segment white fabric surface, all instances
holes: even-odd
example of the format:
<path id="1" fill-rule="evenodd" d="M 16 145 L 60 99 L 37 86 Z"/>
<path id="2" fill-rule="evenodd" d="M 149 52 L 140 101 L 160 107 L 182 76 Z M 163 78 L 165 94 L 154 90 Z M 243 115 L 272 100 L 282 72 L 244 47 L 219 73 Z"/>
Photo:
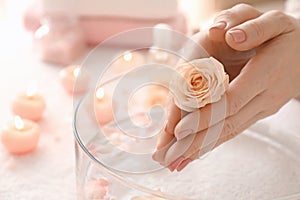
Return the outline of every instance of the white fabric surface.
<path id="1" fill-rule="evenodd" d="M 21 12 L 15 12 L 9 13 L 9 20 L 4 20 L 3 11 L 0 15 L 0 64 L 1 68 L 0 77 L 0 125 L 1 129 L 13 116 L 10 108 L 12 100 L 19 93 L 23 91 L 31 80 L 37 80 L 40 93 L 46 98 L 47 108 L 43 119 L 39 122 L 41 129 L 41 134 L 39 146 L 34 153 L 22 156 L 13 156 L 8 154 L 0 141 L 0 200 L 55 200 L 59 199 L 70 200 L 75 200 L 75 173 L 74 144 L 71 121 L 72 119 L 72 98 L 66 94 L 60 84 L 58 77 L 59 67 L 45 64 L 40 62 L 33 51 L 31 36 L 24 32 L 21 27 L 18 14 Z"/>
<path id="2" fill-rule="evenodd" d="M 39 90 L 45 97 L 47 101 L 47 109 L 43 119 L 40 124 L 42 131 L 39 145 L 36 151 L 32 154 L 21 156 L 13 156 L 8 154 L 0 143 L 0 200 L 56 200 L 60 199 L 67 200 L 72 200 L 76 199 L 75 177 L 74 142 L 71 123 L 72 119 L 72 98 L 64 92 L 59 82 L 58 77 L 59 67 L 45 64 L 38 61 L 32 49 L 30 36 L 24 33 L 18 25 L 18 21 L 14 17 L 9 24 L 5 24 L 0 18 L 0 64 L 1 68 L 0 77 L 1 82 L 0 87 L 0 126 L 2 127 L 12 116 L 10 109 L 10 104 L 15 95 L 24 90 L 27 83 L 31 80 L 37 80 L 39 84 Z M 278 114 L 260 122 L 262 128 L 271 126 L 273 130 L 280 130 L 286 132 L 288 137 L 294 137 L 298 140 L 300 133 L 300 125 L 299 121 L 300 111 L 300 102 L 294 101 L 290 101 Z M 11 25 L 16 23 L 16 27 Z"/>

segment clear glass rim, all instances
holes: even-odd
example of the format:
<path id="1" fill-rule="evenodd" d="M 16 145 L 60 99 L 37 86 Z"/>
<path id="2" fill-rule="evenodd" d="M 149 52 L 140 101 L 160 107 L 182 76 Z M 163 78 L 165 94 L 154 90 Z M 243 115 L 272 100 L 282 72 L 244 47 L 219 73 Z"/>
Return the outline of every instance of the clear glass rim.
<path id="1" fill-rule="evenodd" d="M 118 169 L 111 168 L 104 164 L 98 159 L 93 156 L 86 147 L 83 143 L 79 133 L 78 132 L 76 127 L 77 117 L 78 111 L 80 106 L 84 100 L 86 98 L 91 94 L 89 93 L 84 96 L 81 99 L 78 103 L 76 107 L 74 112 L 73 125 L 73 129 L 76 140 L 76 144 L 80 146 L 81 150 L 95 163 L 103 169 L 107 173 L 121 183 L 145 193 L 149 195 L 151 195 L 162 198 L 176 200 L 195 200 L 197 199 L 192 199 L 183 197 L 180 197 L 164 193 L 156 190 L 150 189 L 125 178 L 118 174 L 119 173 L 131 175 L 134 173 L 123 171 L 116 170 Z M 274 200 L 295 200 L 300 198 L 300 192 L 296 192 L 296 193 L 284 195 L 271 199 Z M 122 76 L 122 74 L 114 77 L 106 81 L 101 84 L 102 86 L 110 83 L 116 80 Z M 159 168 L 159 169 L 151 171 L 145 172 L 138 172 L 134 174 L 136 175 L 140 175 L 147 174 L 165 169 L 166 168 Z M 272 142 L 280 143 L 276 141 L 272 138 L 260 134 L 261 136 L 272 140 Z M 257 132 L 251 129 L 250 129 L 251 132 Z M 202 199 L 198 199 L 197 200 L 201 200 Z"/>
<path id="2" fill-rule="evenodd" d="M 121 173 L 125 175 L 127 174 L 131 174 L 132 175 L 133 173 L 121 171 L 111 168 L 102 163 L 99 159 L 95 158 L 89 151 L 83 143 L 79 133 L 78 132 L 76 127 L 77 117 L 78 111 L 80 106 L 86 97 L 90 95 L 89 93 L 84 96 L 81 99 L 78 103 L 76 107 L 74 112 L 73 125 L 73 130 L 75 137 L 76 141 L 75 145 L 79 145 L 81 149 L 92 161 L 103 169 L 107 173 L 111 176 L 119 181 L 119 182 L 129 186 L 147 194 L 162 198 L 165 198 L 175 200 L 193 200 L 195 199 L 184 198 L 163 193 L 159 191 L 151 189 L 148 188 L 138 184 L 128 179 L 124 178 L 120 175 L 117 173 Z M 116 80 L 122 76 L 123 75 L 119 75 L 102 83 L 101 85 L 105 85 Z M 165 166 L 164 168 L 160 168 L 156 170 L 145 172 L 141 172 L 135 173 L 135 175 L 139 175 L 148 174 L 152 172 L 159 171 L 165 169 Z"/>

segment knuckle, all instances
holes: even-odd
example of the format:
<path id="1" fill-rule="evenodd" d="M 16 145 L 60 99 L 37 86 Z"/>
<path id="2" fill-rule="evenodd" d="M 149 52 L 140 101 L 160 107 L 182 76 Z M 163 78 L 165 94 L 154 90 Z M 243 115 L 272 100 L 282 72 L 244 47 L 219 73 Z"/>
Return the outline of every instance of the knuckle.
<path id="1" fill-rule="evenodd" d="M 275 107 L 277 108 L 273 108 L 269 110 L 269 111 L 264 114 L 266 115 L 262 117 L 265 117 L 270 116 L 276 114 L 278 111 L 279 113 L 280 107 Z"/>
<path id="2" fill-rule="evenodd" d="M 296 20 L 290 16 L 280 11 L 276 10 L 271 10 L 273 11 L 269 11 L 270 18 L 275 19 L 277 19 L 278 22 L 286 27 L 287 27 L 288 30 L 285 31 L 289 31 L 291 30 L 298 24 Z"/>
<path id="3" fill-rule="evenodd" d="M 189 147 L 189 148 L 187 152 L 188 152 L 187 155 L 190 156 L 196 153 L 200 150 L 200 146 L 198 144 L 194 143 Z"/>
<path id="4" fill-rule="evenodd" d="M 222 11 L 216 16 L 215 21 L 223 21 L 221 20 L 230 21 L 228 20 L 233 19 L 237 17 L 235 13 L 233 11 L 229 10 L 224 10 Z"/>
<path id="5" fill-rule="evenodd" d="M 232 101 L 231 101 L 228 106 L 228 111 L 229 115 L 232 115 L 237 113 L 240 109 L 242 104 L 241 105 L 241 100 L 237 99 Z"/>
<path id="6" fill-rule="evenodd" d="M 199 131 L 204 129 L 210 126 L 211 122 L 211 115 L 205 115 L 204 112 L 201 116 L 201 112 L 198 118 L 198 120 L 199 118 L 198 123 L 194 123 L 198 125 L 197 129 L 193 129 L 195 130 L 199 130 Z"/>
<path id="7" fill-rule="evenodd" d="M 252 30 L 256 38 L 264 38 L 265 33 L 264 32 L 264 28 L 263 30 L 262 24 L 254 20 L 247 22 L 250 24 L 248 24 L 249 26 Z"/>
<path id="8" fill-rule="evenodd" d="M 222 136 L 221 143 L 222 143 L 226 142 L 232 139 L 238 135 L 239 134 L 235 131 L 227 133 L 223 138 Z"/>
<path id="9" fill-rule="evenodd" d="M 269 15 L 274 18 L 280 19 L 284 20 L 288 18 L 287 15 L 282 12 L 278 10 L 271 10 L 270 12 L 269 10 Z"/>
<path id="10" fill-rule="evenodd" d="M 235 129 L 236 131 L 234 123 L 233 124 L 232 120 L 228 119 L 226 120 L 225 121 L 223 130 L 226 136 L 227 135 L 233 135 L 231 134 L 235 135 Z"/>
<path id="11" fill-rule="evenodd" d="M 240 3 L 236 5 L 232 8 L 235 9 L 244 9 L 242 10 L 246 9 L 250 9 L 254 8 L 252 7 L 248 4 L 244 3 Z"/>

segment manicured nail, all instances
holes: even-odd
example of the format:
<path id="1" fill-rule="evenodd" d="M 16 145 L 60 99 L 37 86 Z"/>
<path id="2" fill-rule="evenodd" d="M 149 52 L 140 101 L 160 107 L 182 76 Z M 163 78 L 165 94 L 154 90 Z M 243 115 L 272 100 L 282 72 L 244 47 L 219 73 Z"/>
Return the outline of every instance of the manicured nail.
<path id="1" fill-rule="evenodd" d="M 246 35 L 244 31 L 240 30 L 230 30 L 228 33 L 231 35 L 234 41 L 234 42 L 239 43 L 244 42 L 246 39 Z"/>
<path id="2" fill-rule="evenodd" d="M 219 22 L 218 22 L 212 25 L 210 29 L 217 29 L 221 30 L 225 29 L 225 28 L 227 25 L 227 23 L 223 21 Z"/>
<path id="3" fill-rule="evenodd" d="M 176 136 L 177 140 L 181 140 L 189 135 L 193 134 L 194 131 L 191 129 L 187 129 L 189 130 L 185 130 L 177 134 L 179 135 Z"/>
<path id="4" fill-rule="evenodd" d="M 187 159 L 186 159 L 183 161 L 182 162 L 177 168 L 178 173 L 179 172 L 185 168 L 189 163 L 193 161 L 193 160 L 189 158 Z"/>
<path id="5" fill-rule="evenodd" d="M 182 162 L 186 159 L 182 156 L 180 156 L 180 157 L 175 160 L 175 161 L 170 164 L 168 168 L 169 168 L 172 173 L 181 163 Z"/>

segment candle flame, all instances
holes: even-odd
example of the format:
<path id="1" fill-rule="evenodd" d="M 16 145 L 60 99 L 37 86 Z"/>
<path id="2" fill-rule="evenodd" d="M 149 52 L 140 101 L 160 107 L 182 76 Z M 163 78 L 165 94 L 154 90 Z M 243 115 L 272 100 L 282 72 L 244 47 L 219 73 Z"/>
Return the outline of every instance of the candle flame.
<path id="1" fill-rule="evenodd" d="M 82 70 L 78 67 L 76 67 L 73 71 L 74 78 L 75 76 L 76 78 L 80 75 L 81 71 Z"/>
<path id="2" fill-rule="evenodd" d="M 26 93 L 27 96 L 30 97 L 35 96 L 33 95 L 37 94 L 37 82 L 36 81 L 32 81 L 32 83 L 31 81 L 27 88 Z"/>
<path id="3" fill-rule="evenodd" d="M 129 61 L 131 61 L 133 56 L 132 57 L 132 53 L 128 52 L 125 52 L 124 56 L 123 54 L 123 59 L 128 62 Z"/>
<path id="4" fill-rule="evenodd" d="M 104 89 L 100 87 L 100 88 L 97 89 L 96 94 L 96 98 L 99 100 L 103 99 L 104 95 Z"/>
<path id="5" fill-rule="evenodd" d="M 20 130 L 24 129 L 24 122 L 20 116 L 15 116 L 14 120 L 14 124 L 17 130 Z"/>
<path id="6" fill-rule="evenodd" d="M 35 33 L 34 35 L 36 39 L 37 38 L 39 39 L 50 32 L 48 31 L 50 30 L 48 26 L 41 26 Z"/>

